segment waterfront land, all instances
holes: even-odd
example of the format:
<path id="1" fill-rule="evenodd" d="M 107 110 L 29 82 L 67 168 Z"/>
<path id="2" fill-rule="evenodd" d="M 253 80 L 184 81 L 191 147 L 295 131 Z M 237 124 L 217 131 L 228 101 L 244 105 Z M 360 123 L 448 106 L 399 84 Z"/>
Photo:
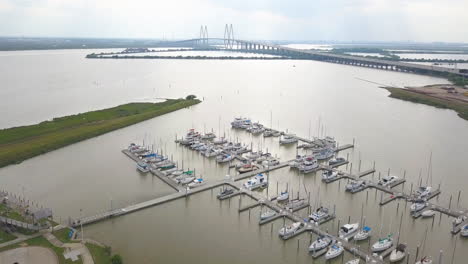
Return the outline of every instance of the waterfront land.
<path id="1" fill-rule="evenodd" d="M 45 121 L 38 124 L 11 128 L 0 130 L 0 167 L 21 162 L 27 159 L 86 139 L 87 139 L 127 126 L 161 115 L 197 104 L 200 100 L 190 97 L 183 99 L 170 99 L 160 103 L 131 103 L 111 108 L 68 116 L 56 118 L 50 121 Z"/>
<path id="2" fill-rule="evenodd" d="M 425 104 L 439 108 L 450 109 L 456 111 L 461 118 L 468 120 L 468 89 L 452 85 L 429 85 L 431 86 L 401 88 L 393 87 L 383 87 L 390 92 L 390 97 L 413 102 Z"/>

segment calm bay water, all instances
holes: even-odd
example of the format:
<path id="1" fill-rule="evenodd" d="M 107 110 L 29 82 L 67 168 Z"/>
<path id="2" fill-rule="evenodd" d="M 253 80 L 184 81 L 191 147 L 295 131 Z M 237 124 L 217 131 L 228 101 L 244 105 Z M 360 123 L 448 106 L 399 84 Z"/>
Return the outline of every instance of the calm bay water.
<path id="1" fill-rule="evenodd" d="M 452 194 L 452 207 L 468 208 L 468 169 L 464 163 L 467 156 L 468 143 L 464 138 L 468 133 L 468 123 L 449 110 L 444 110 L 388 98 L 388 92 L 363 79 L 379 83 L 406 86 L 445 83 L 443 79 L 310 61 L 109 60 L 88 60 L 83 57 L 91 51 L 76 50 L 68 51 L 0 52 L 0 76 L 2 81 L 0 112 L 4 113 L 0 122 L 2 128 L 34 123 L 51 118 L 138 101 L 153 101 L 159 97 L 175 98 L 195 94 L 204 100 L 201 104 L 156 118 L 54 151 L 19 164 L 0 169 L 0 183 L 3 189 L 25 196 L 53 209 L 59 222 L 80 215 L 80 209 L 87 215 L 169 194 L 173 191 L 156 178 L 138 173 L 133 162 L 119 151 L 132 142 L 150 142 L 171 155 L 186 167 L 194 168 L 208 181 L 222 179 L 229 169 L 173 143 L 176 133 L 179 137 L 190 128 L 214 131 L 258 148 L 266 149 L 284 160 L 295 157 L 295 147 L 280 147 L 276 139 L 265 139 L 229 129 L 229 122 L 236 116 L 248 116 L 265 124 L 307 137 L 317 135 L 319 119 L 326 134 L 334 136 L 342 145 L 356 140 L 356 148 L 340 155 L 350 157 L 355 172 L 361 159 L 363 170 L 370 168 L 375 160 L 377 170 L 386 175 L 389 168 L 392 174 L 402 176 L 405 169 L 408 182 L 399 188 L 409 192 L 411 182 L 417 184 L 420 168 L 425 178 L 429 154 L 433 153 L 433 186 L 441 184 L 442 194 L 434 201 L 447 205 Z M 247 213 L 237 214 L 238 200 L 218 202 L 214 193 L 207 192 L 112 220 L 85 227 L 85 235 L 111 245 L 129 263 L 312 263 L 306 251 L 309 241 L 307 233 L 298 237 L 300 247 L 297 253 L 297 238 L 283 243 L 276 234 L 283 221 L 274 221 L 272 234 L 270 224 L 260 228 L 257 223 L 259 208 L 251 211 L 250 221 Z M 404 211 L 401 241 L 408 242 L 413 256 L 417 245 L 421 243 L 425 230 L 429 230 L 425 253 L 437 257 L 440 249 L 444 250 L 445 260 L 450 261 L 455 238 L 450 234 L 451 218 L 436 215 L 435 221 L 423 219 L 413 220 L 409 215 L 409 204 L 395 202 L 383 207 L 379 207 L 380 194 L 372 190 L 352 195 L 344 192 L 345 181 L 324 185 L 318 174 L 300 175 L 286 168 L 272 173 L 270 192 L 276 193 L 276 181 L 283 190 L 287 182 L 304 197 L 303 183 L 312 194 L 314 202 L 336 207 L 338 218 L 344 221 L 359 221 L 362 203 L 367 222 L 375 231 L 372 243 L 378 238 L 380 228 L 382 236 L 397 232 L 400 215 Z M 468 245 L 466 241 L 458 240 L 455 263 L 460 263 L 468 254 L 464 252 Z M 334 220 L 323 227 L 335 233 L 338 222 Z M 459 189 L 463 191 L 459 206 L 456 199 Z"/>

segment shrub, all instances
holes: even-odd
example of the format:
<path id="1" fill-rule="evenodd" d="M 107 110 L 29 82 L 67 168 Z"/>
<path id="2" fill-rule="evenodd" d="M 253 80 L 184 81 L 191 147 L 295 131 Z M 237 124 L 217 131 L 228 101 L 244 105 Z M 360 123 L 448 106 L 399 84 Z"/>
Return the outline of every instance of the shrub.
<path id="1" fill-rule="evenodd" d="M 196 99 L 196 96 L 194 95 L 188 95 L 186 98 L 186 100 L 192 100 Z"/>
<path id="2" fill-rule="evenodd" d="M 123 263 L 122 259 L 120 255 L 114 255 L 111 259 L 111 263 L 114 264 L 121 264 Z"/>

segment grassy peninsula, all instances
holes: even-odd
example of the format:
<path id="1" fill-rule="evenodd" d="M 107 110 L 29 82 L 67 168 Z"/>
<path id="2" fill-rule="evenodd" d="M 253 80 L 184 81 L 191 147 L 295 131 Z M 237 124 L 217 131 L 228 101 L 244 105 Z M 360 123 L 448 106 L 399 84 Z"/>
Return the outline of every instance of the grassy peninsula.
<path id="1" fill-rule="evenodd" d="M 187 96 L 187 99 L 170 99 L 160 103 L 131 103 L 111 108 L 83 113 L 64 117 L 55 118 L 51 121 L 45 121 L 38 124 L 11 128 L 0 130 L 0 167 L 21 162 L 27 159 L 86 139 L 87 139 L 121 128 L 161 115 L 184 108 L 191 106 L 200 102 L 195 96 Z"/>
<path id="2" fill-rule="evenodd" d="M 460 117 L 468 121 L 468 103 L 452 100 L 448 100 L 420 93 L 415 92 L 407 89 L 398 88 L 394 87 L 382 87 L 386 89 L 390 92 L 390 97 L 417 103 L 420 103 L 436 107 L 438 108 L 451 109 L 457 112 Z"/>

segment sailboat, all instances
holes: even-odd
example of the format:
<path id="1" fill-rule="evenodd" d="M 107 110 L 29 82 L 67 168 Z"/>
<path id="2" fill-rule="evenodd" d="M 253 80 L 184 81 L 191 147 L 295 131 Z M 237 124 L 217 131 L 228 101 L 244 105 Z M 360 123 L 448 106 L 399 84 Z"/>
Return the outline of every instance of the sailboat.
<path id="1" fill-rule="evenodd" d="M 385 238 L 379 239 L 377 242 L 372 245 L 372 252 L 381 252 L 386 250 L 390 248 L 393 244 L 393 240 L 392 235 L 389 235 Z"/>
<path id="2" fill-rule="evenodd" d="M 428 168 L 426 181 L 425 186 L 419 186 L 419 187 L 415 192 L 415 196 L 420 199 L 422 199 L 428 197 L 432 192 L 432 187 L 429 185 L 432 184 L 432 153 L 431 151 L 428 164 Z"/>
<path id="3" fill-rule="evenodd" d="M 432 257 L 430 256 L 423 256 L 420 260 L 415 263 L 418 264 L 432 264 L 433 262 Z M 423 245 L 421 253 L 423 254 L 424 252 L 425 244 L 426 242 L 428 229 L 426 227 L 425 237 L 424 235 Z"/>
<path id="4" fill-rule="evenodd" d="M 392 251 L 389 258 L 390 262 L 396 262 L 400 261 L 405 258 L 406 254 L 406 252 L 407 246 L 404 244 L 398 244 L 396 248 Z"/>
<path id="5" fill-rule="evenodd" d="M 325 257 L 327 260 L 335 258 L 342 254 L 344 252 L 344 248 L 342 247 L 341 242 L 337 242 L 339 243 L 334 244 L 331 246 L 330 247 L 325 256 Z"/>
<path id="6" fill-rule="evenodd" d="M 327 247 L 331 244 L 332 240 L 329 236 L 320 236 L 314 241 L 313 241 L 309 247 L 309 251 L 311 252 L 315 252 L 323 249 Z"/>

